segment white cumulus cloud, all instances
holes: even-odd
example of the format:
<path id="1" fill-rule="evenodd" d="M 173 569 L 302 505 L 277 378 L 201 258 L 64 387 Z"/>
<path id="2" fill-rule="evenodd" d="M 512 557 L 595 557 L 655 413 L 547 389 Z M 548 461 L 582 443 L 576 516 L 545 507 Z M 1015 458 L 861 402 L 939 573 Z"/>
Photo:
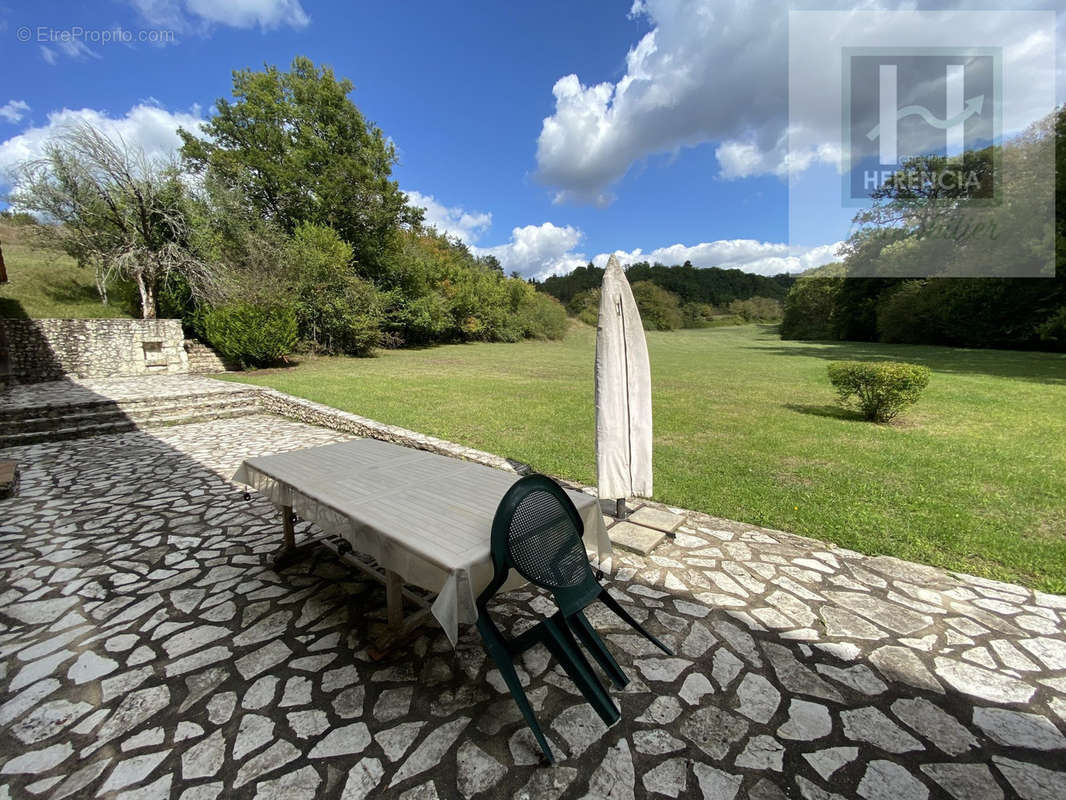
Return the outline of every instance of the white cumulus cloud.
<path id="1" fill-rule="evenodd" d="M 149 157 L 168 157 L 174 154 L 181 143 L 177 133 L 179 127 L 198 132 L 201 119 L 199 107 L 194 107 L 186 112 L 172 112 L 156 105 L 138 104 L 121 116 L 113 117 L 102 111 L 88 108 L 78 109 L 64 109 L 49 113 L 45 124 L 30 128 L 0 143 L 0 173 L 4 173 L 4 182 L 9 182 L 10 171 L 20 163 L 41 157 L 45 142 L 64 128 L 79 123 L 88 123 L 112 136 L 118 136 L 129 145 L 142 147 Z"/>
<path id="2" fill-rule="evenodd" d="M 540 225 L 530 225 L 513 228 L 510 242 L 492 247 L 471 247 L 471 252 L 478 256 L 491 255 L 498 259 L 506 273 L 517 272 L 524 277 L 542 278 L 555 274 L 567 273 L 587 262 L 583 254 L 574 251 L 584 236 L 580 230 L 569 225 L 559 226 L 546 222 Z"/>
<path id="3" fill-rule="evenodd" d="M 838 260 L 837 251 L 841 243 L 802 247 L 750 239 L 720 240 L 689 245 L 680 243 L 651 249 L 617 250 L 612 253 L 599 253 L 590 258 L 579 248 L 586 236 L 580 229 L 570 225 L 557 225 L 549 222 L 512 228 L 509 242 L 493 246 L 477 246 L 472 243 L 487 231 L 491 224 L 491 213 L 467 211 L 458 206 L 450 207 L 431 196 L 408 190 L 409 204 L 426 209 L 426 222 L 466 243 L 473 254 L 478 256 L 493 255 L 499 260 L 505 272 L 541 279 L 557 274 L 565 274 L 591 261 L 602 268 L 611 254 L 616 255 L 624 265 L 640 261 L 676 265 L 689 261 L 696 267 L 718 267 L 765 275 L 795 273 Z"/>
<path id="4" fill-rule="evenodd" d="M 12 124 L 19 122 L 30 109 L 30 107 L 24 100 L 9 100 L 6 104 L 0 107 L 0 117 Z"/>
<path id="5" fill-rule="evenodd" d="M 423 208 L 425 212 L 424 220 L 426 224 L 431 225 L 441 232 L 457 238 L 467 245 L 473 244 L 491 226 L 492 214 L 486 212 L 466 211 L 460 207 L 447 207 L 431 195 L 426 195 L 416 191 L 407 191 L 408 204 L 413 207 Z"/>
<path id="6" fill-rule="evenodd" d="M 839 116 L 834 117 L 835 128 L 806 130 L 802 122 L 793 132 L 793 154 L 789 155 L 788 84 L 789 16 L 786 4 L 772 3 L 753 4 L 748 0 L 637 0 L 629 16 L 646 20 L 651 29 L 628 50 L 623 77 L 614 82 L 589 83 L 573 73 L 559 78 L 553 88 L 555 111 L 543 121 L 536 148 L 537 178 L 555 190 L 555 201 L 606 205 L 613 199 L 611 189 L 636 163 L 657 155 L 673 155 L 690 146 L 714 145 L 722 179 L 734 179 L 766 174 L 783 176 L 819 163 L 839 164 Z M 974 8 L 970 0 L 827 0 L 807 3 L 801 0 L 790 5 L 849 11 L 853 17 L 877 9 Z M 1016 46 L 1028 57 L 1036 46 L 1046 47 L 1049 43 L 1026 40 Z M 1016 0 L 1011 9 L 1047 7 L 1041 0 Z M 1027 75 L 1031 86 L 1047 85 L 1055 75 Z M 998 15 L 993 13 L 979 26 L 996 32 Z M 1050 36 L 1062 43 L 1064 26 Z M 1010 66 L 1013 51 L 1008 47 L 1004 58 Z M 1024 103 L 1024 98 L 1009 98 L 1010 102 Z M 832 69 L 841 70 L 837 59 Z"/>
<path id="7" fill-rule="evenodd" d="M 597 254 L 592 260 L 598 266 L 605 266 L 609 255 L 615 255 L 623 265 L 641 261 L 673 266 L 688 261 L 697 267 L 719 267 L 725 269 L 739 269 L 746 272 L 768 276 L 784 273 L 796 273 L 839 260 L 837 253 L 840 243 L 808 247 L 797 247 L 782 243 L 772 243 L 749 239 L 735 239 L 710 242 L 691 245 L 676 244 L 647 251 L 640 249 Z"/>

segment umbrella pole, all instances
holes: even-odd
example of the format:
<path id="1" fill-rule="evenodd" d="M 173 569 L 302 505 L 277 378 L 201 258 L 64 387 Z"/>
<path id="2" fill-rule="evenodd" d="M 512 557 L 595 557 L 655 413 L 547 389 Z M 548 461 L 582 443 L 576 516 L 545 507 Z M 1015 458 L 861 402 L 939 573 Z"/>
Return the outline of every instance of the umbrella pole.
<path id="1" fill-rule="evenodd" d="M 625 498 L 620 498 L 616 500 L 616 510 L 615 515 L 616 519 L 625 519 L 628 515 Z"/>

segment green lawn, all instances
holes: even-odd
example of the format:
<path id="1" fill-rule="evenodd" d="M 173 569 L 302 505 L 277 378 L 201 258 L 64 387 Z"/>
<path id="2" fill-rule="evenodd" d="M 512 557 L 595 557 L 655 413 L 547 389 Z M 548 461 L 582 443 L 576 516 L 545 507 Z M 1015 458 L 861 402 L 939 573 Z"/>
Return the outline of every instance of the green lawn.
<path id="1" fill-rule="evenodd" d="M 655 499 L 723 517 L 795 532 L 873 554 L 886 554 L 1066 593 L 1066 355 L 848 343 L 781 342 L 770 327 L 745 327 L 649 334 L 655 413 Z M 374 359 L 312 358 L 292 368 L 241 374 L 233 379 L 272 387 L 359 414 L 525 461 L 545 472 L 594 484 L 593 362 L 595 331 L 580 325 L 562 342 L 460 345 L 386 352 Z M 829 359 L 888 359 L 913 360 L 935 371 L 922 401 L 894 425 L 882 426 L 851 419 L 835 410 L 825 371 Z"/>
<path id="2" fill-rule="evenodd" d="M 9 282 L 0 286 L 0 318 L 106 318 L 131 316 L 118 297 L 111 304 L 106 306 L 100 302 L 91 270 L 81 268 L 67 255 L 38 248 L 25 241 L 27 233 L 18 226 L 0 225 L 0 237 Z"/>

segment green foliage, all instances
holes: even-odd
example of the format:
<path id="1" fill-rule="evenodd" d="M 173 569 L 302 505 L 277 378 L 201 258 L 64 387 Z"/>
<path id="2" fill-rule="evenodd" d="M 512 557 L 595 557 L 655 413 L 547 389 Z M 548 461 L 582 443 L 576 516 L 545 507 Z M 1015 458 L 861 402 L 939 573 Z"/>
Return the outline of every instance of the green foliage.
<path id="1" fill-rule="evenodd" d="M 565 311 L 554 301 L 546 303 L 538 299 L 535 287 L 520 278 L 505 277 L 495 260 L 473 256 L 465 245 L 431 229 L 414 229 L 400 232 L 395 236 L 374 280 L 384 291 L 383 327 L 390 344 L 422 344 L 451 341 L 517 341 L 525 337 L 557 338 L 565 334 Z"/>
<path id="2" fill-rule="evenodd" d="M 731 313 L 739 317 L 745 322 L 761 322 L 765 323 L 778 322 L 782 319 L 782 304 L 777 300 L 764 297 L 754 297 L 744 300 L 735 300 L 730 303 L 728 308 Z"/>
<path id="3" fill-rule="evenodd" d="M 682 316 L 678 296 L 662 288 L 650 281 L 639 281 L 632 284 L 632 291 L 641 315 L 642 323 L 645 330 L 676 330 L 682 326 Z"/>
<path id="4" fill-rule="evenodd" d="M 235 302 L 209 310 L 203 316 L 203 329 L 209 344 L 225 357 L 246 366 L 268 366 L 278 362 L 293 351 L 299 338 L 296 315 L 292 306 L 283 303 L 263 304 L 254 304 L 246 302 Z"/>
<path id="5" fill-rule="evenodd" d="M 588 289 L 578 293 L 570 300 L 566 307 L 568 312 L 587 325 L 596 326 L 598 322 L 598 318 L 600 299 L 600 287 Z"/>
<path id="6" fill-rule="evenodd" d="M 191 244 L 188 190 L 175 167 L 158 159 L 150 159 L 143 150 L 84 122 L 62 128 L 44 143 L 42 157 L 18 164 L 11 202 L 17 208 L 40 215 L 51 223 L 33 227 L 36 234 L 73 258 L 79 265 L 94 268 L 96 288 L 105 304 L 110 286 L 129 281 L 137 286 L 141 316 L 147 320 L 157 316 L 156 292 L 170 275 L 181 274 L 194 293 L 204 297 L 213 293 L 216 276 L 211 266 L 200 259 Z"/>
<path id="7" fill-rule="evenodd" d="M 63 251 L 42 247 L 29 226 L 1 224 L 0 235 L 9 282 L 0 285 L 0 318 L 103 318 L 136 316 L 136 304 L 128 306 L 124 303 L 125 293 L 112 292 L 111 303 L 103 304 L 96 287 L 92 270 L 79 265 Z"/>
<path id="8" fill-rule="evenodd" d="M 822 277 L 819 273 L 800 277 L 785 298 L 780 332 L 783 339 L 827 340 L 835 338 L 835 317 L 836 299 L 844 283 L 844 279 L 835 277 Z"/>
<path id="9" fill-rule="evenodd" d="M 17 211 L 10 209 L 5 209 L 0 212 L 0 221 L 7 225 L 21 227 L 28 227 L 37 225 L 38 221 L 32 214 L 22 211 Z"/>
<path id="10" fill-rule="evenodd" d="M 802 276 L 786 299 L 782 338 L 858 340 L 991 348 L 1066 350 L 1066 338 L 1059 329 L 1066 314 L 1066 108 L 1061 108 L 1004 146 L 948 160 L 938 156 L 919 157 L 904 165 L 900 175 L 878 190 L 873 206 L 856 215 L 857 228 L 844 247 L 846 279 L 815 283 L 822 276 Z M 997 158 L 1005 165 L 997 177 L 1002 200 L 996 211 L 997 236 L 973 228 L 955 229 L 959 188 L 914 179 L 935 170 L 971 170 L 980 177 L 977 187 L 961 194 L 987 196 L 990 190 L 991 166 Z M 1055 218 L 1049 226 L 1048 210 L 1040 205 L 1051 157 L 1055 157 Z M 1001 274 L 1006 267 L 1045 278 L 954 277 L 961 274 Z M 1055 262 L 1045 257 L 1054 238 Z M 932 277 L 917 279 L 907 277 L 932 273 Z"/>
<path id="11" fill-rule="evenodd" d="M 901 362 L 875 362 L 844 361 L 828 364 L 829 380 L 836 390 L 839 402 L 846 408 L 853 407 L 860 412 L 865 419 L 878 422 L 886 422 L 894 418 L 905 408 L 916 403 L 929 381 L 931 372 L 927 367 Z"/>
<path id="12" fill-rule="evenodd" d="M 380 342 L 384 302 L 374 285 L 356 276 L 351 267 L 352 249 L 333 229 L 309 223 L 302 223 L 296 229 L 283 250 L 301 340 L 312 350 L 333 354 L 368 355 Z"/>
<path id="13" fill-rule="evenodd" d="M 681 304 L 682 322 L 682 328 L 701 328 L 712 327 L 718 319 L 723 318 L 713 306 L 707 303 L 693 302 Z"/>
<path id="14" fill-rule="evenodd" d="M 556 299 L 537 291 L 527 284 L 522 284 L 530 290 L 522 292 L 515 314 L 523 336 L 527 338 L 558 340 L 564 338 L 568 328 L 568 320 L 566 310 Z"/>
<path id="15" fill-rule="evenodd" d="M 632 283 L 647 280 L 676 295 L 682 303 L 698 303 L 724 307 L 734 300 L 760 296 L 782 301 L 795 279 L 786 274 L 770 277 L 761 276 L 735 269 L 723 269 L 716 267 L 699 268 L 686 261 L 683 265 L 673 266 L 638 262 L 626 267 L 627 279 Z M 600 287 L 604 270 L 591 264 L 574 269 L 569 275 L 549 277 L 537 287 L 554 296 L 569 307 L 570 301 L 581 292 Z"/>
<path id="16" fill-rule="evenodd" d="M 379 262 L 390 236 L 402 225 L 420 221 L 420 213 L 406 206 L 406 197 L 391 178 L 391 169 L 396 161 L 395 149 L 377 126 L 366 121 L 348 95 L 354 90 L 350 80 L 337 80 L 329 67 L 318 68 L 308 58 L 296 57 L 287 73 L 272 65 L 259 72 L 246 69 L 233 72 L 233 99 L 219 98 L 215 104 L 217 113 L 202 125 L 202 138 L 181 129 L 183 159 L 193 172 L 208 173 L 241 197 L 252 211 L 290 233 L 305 222 L 331 227 L 353 248 L 357 262 L 371 267 Z"/>
<path id="17" fill-rule="evenodd" d="M 1042 340 L 1053 344 L 1057 349 L 1066 350 L 1066 306 L 1064 306 L 1037 327 L 1037 332 Z"/>

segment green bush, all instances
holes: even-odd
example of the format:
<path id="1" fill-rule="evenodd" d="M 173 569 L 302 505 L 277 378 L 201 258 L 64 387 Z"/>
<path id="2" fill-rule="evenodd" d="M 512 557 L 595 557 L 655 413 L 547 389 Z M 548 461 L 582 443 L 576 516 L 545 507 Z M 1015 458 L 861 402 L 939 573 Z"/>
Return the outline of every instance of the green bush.
<path id="1" fill-rule="evenodd" d="M 284 248 L 300 338 L 309 349 L 332 354 L 367 355 L 381 342 L 381 325 L 384 312 L 384 300 L 373 284 L 358 277 L 351 268 L 352 250 L 332 228 L 306 223 L 298 226 Z"/>
<path id="2" fill-rule="evenodd" d="M 662 288 L 650 281 L 638 281 L 632 285 L 632 291 L 641 315 L 642 323 L 645 330 L 654 330 L 665 331 L 678 329 L 682 327 L 682 316 L 678 296 L 673 293 Z"/>
<path id="3" fill-rule="evenodd" d="M 524 337 L 557 340 L 565 336 L 568 324 L 566 311 L 560 302 L 549 295 L 536 291 L 529 287 L 530 291 L 521 298 L 516 313 Z"/>
<path id="4" fill-rule="evenodd" d="M 685 328 L 704 328 L 713 326 L 715 318 L 718 314 L 717 310 L 710 304 L 698 302 L 688 302 L 682 304 L 681 308 L 682 318 L 682 326 Z"/>
<path id="5" fill-rule="evenodd" d="M 576 317 L 587 325 L 596 326 L 598 322 L 600 291 L 599 287 L 580 292 L 573 297 L 567 305 L 567 311 Z"/>
<path id="6" fill-rule="evenodd" d="M 733 300 L 729 305 L 729 310 L 733 315 L 741 317 L 745 322 L 762 322 L 767 323 L 780 321 L 782 317 L 782 307 L 780 302 L 775 299 L 757 296 L 742 300 Z"/>
<path id="7" fill-rule="evenodd" d="M 850 361 L 832 363 L 828 365 L 828 377 L 837 392 L 840 403 L 846 408 L 853 408 L 859 411 L 865 419 L 878 422 L 887 422 L 896 416 L 905 408 L 917 402 L 921 393 L 928 384 L 931 372 L 927 367 L 901 362 L 889 362 L 871 363 Z"/>
<path id="8" fill-rule="evenodd" d="M 225 357 L 246 366 L 267 366 L 281 360 L 293 351 L 298 339 L 298 329 L 295 311 L 290 305 L 276 303 L 255 305 L 243 302 L 237 302 L 211 309 L 203 315 L 203 328 L 209 344 Z"/>

